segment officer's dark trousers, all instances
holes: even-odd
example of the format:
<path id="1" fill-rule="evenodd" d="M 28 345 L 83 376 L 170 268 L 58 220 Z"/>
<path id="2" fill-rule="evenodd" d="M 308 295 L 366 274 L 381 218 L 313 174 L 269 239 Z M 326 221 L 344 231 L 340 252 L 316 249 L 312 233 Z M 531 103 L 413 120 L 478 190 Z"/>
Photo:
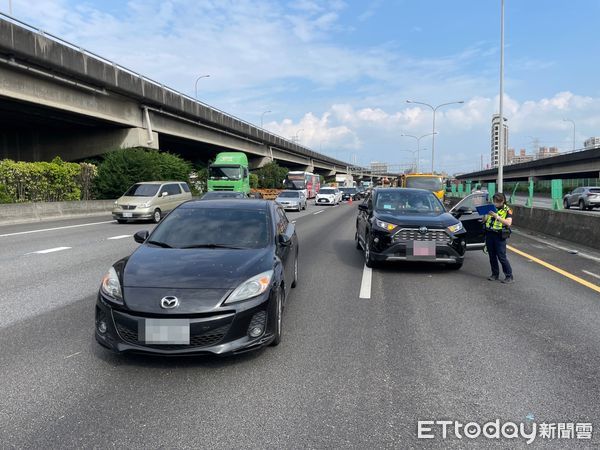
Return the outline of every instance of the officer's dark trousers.
<path id="1" fill-rule="evenodd" d="M 503 273 L 507 277 L 512 277 L 512 269 L 506 255 L 506 239 L 502 239 L 499 233 L 488 231 L 486 233 L 486 244 L 493 276 L 499 277 L 499 261 L 502 266 Z"/>

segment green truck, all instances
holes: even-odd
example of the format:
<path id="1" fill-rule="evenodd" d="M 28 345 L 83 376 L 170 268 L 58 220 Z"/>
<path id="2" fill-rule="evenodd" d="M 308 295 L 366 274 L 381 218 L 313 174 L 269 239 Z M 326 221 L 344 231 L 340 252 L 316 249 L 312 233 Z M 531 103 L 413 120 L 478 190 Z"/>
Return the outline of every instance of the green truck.
<path id="1" fill-rule="evenodd" d="M 209 167 L 207 186 L 208 191 L 232 191 L 250 193 L 249 170 L 248 159 L 244 152 L 222 152 L 217 155 L 215 160 Z"/>

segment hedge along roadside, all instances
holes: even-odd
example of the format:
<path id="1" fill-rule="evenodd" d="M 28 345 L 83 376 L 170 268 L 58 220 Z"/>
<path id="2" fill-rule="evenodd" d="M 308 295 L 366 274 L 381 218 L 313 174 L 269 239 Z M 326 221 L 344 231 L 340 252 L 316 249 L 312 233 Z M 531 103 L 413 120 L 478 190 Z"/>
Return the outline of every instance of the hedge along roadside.
<path id="1" fill-rule="evenodd" d="M 97 172 L 94 164 L 80 163 L 68 163 L 57 157 L 50 162 L 18 162 L 6 159 L 0 161 L 0 203 L 47 202 L 81 200 L 87 200 L 91 198 L 92 184 Z"/>

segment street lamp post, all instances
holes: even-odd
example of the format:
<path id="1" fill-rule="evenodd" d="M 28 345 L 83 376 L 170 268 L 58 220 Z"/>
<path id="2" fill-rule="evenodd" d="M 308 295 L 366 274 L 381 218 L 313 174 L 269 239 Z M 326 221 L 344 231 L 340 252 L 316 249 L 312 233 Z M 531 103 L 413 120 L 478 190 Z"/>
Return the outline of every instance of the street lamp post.
<path id="1" fill-rule="evenodd" d="M 504 76 L 504 0 L 501 0 L 501 16 L 500 45 L 500 57 L 499 104 L 500 127 L 499 128 L 499 156 L 497 180 L 497 192 L 503 193 L 503 185 L 504 153 L 504 127 L 503 104 L 503 100 L 504 92 L 503 88 Z"/>
<path id="2" fill-rule="evenodd" d="M 563 118 L 563 121 L 567 122 L 571 122 L 573 126 L 573 135 L 572 148 L 573 152 L 575 149 L 576 143 L 575 145 L 576 137 L 576 125 L 574 121 L 570 119 L 567 119 Z"/>
<path id="3" fill-rule="evenodd" d="M 431 105 L 427 103 L 416 101 L 406 100 L 407 103 L 424 105 L 432 109 L 433 117 L 432 133 L 430 134 L 432 137 L 432 154 L 431 169 L 432 175 L 434 172 L 434 165 L 435 143 L 435 138 L 436 130 L 435 132 L 436 115 L 437 109 L 438 109 L 444 106 L 455 104 L 463 104 L 464 102 L 463 100 L 444 103 L 436 106 Z"/>
<path id="4" fill-rule="evenodd" d="M 268 111 L 264 111 L 261 115 L 261 128 L 263 128 L 263 123 L 264 115 L 273 112 L 270 110 L 266 110 Z"/>
<path id="5" fill-rule="evenodd" d="M 437 132 L 433 133 L 429 133 L 418 137 L 413 135 L 403 134 L 401 134 L 401 136 L 414 138 L 417 142 L 417 168 L 416 166 L 417 173 L 419 172 L 420 148 L 420 140 L 425 137 L 431 136 L 437 134 Z"/>
<path id="6" fill-rule="evenodd" d="M 198 98 L 198 81 L 203 78 L 208 78 L 211 76 L 209 75 L 202 75 L 198 77 L 195 82 L 195 95 L 196 101 Z"/>

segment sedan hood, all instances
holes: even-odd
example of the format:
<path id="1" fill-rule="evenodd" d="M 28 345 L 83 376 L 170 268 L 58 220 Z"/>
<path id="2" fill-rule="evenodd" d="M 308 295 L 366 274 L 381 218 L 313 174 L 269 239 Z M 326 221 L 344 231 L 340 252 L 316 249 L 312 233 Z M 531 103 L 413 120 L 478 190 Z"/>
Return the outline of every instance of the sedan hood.
<path id="1" fill-rule="evenodd" d="M 448 213 L 444 213 L 439 215 L 418 215 L 406 214 L 400 215 L 379 213 L 375 216 L 380 220 L 405 227 L 416 228 L 423 226 L 434 228 L 445 228 L 458 222 L 458 221 L 455 217 Z"/>
<path id="2" fill-rule="evenodd" d="M 233 289 L 247 279 L 259 273 L 269 270 L 273 267 L 274 254 L 272 248 L 256 249 L 172 249 L 158 248 L 142 244 L 131 256 L 125 265 L 122 281 L 124 287 L 198 289 Z"/>

